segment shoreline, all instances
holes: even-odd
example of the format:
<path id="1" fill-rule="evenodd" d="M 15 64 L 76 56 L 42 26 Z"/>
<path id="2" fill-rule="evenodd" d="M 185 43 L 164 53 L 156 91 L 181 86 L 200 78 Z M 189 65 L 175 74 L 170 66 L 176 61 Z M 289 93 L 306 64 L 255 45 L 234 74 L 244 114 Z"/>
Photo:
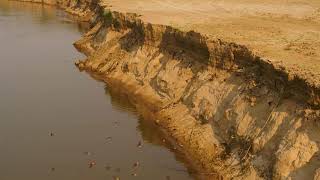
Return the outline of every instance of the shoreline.
<path id="1" fill-rule="evenodd" d="M 80 70 L 84 70 L 99 76 L 112 88 L 116 88 L 125 92 L 141 114 L 154 120 L 165 132 L 178 145 L 195 168 L 198 173 L 208 174 L 216 172 L 225 178 L 248 179 L 282 179 L 293 175 L 300 168 L 307 165 L 312 158 L 319 153 L 319 143 L 315 138 L 319 129 L 320 87 L 310 83 L 305 79 L 297 77 L 287 71 L 283 66 L 274 64 L 254 54 L 244 46 L 233 43 L 225 42 L 219 39 L 212 39 L 195 32 L 183 32 L 170 26 L 156 25 L 142 22 L 136 14 L 125 14 L 108 10 L 97 1 L 83 0 L 76 1 L 54 0 L 45 0 L 44 2 L 57 6 L 72 14 L 80 16 L 79 20 L 91 21 L 92 27 L 75 45 L 78 50 L 86 55 L 88 59 L 76 63 Z M 269 157 L 276 152 L 276 157 Z M 318 164 L 313 163 L 311 169 Z"/>

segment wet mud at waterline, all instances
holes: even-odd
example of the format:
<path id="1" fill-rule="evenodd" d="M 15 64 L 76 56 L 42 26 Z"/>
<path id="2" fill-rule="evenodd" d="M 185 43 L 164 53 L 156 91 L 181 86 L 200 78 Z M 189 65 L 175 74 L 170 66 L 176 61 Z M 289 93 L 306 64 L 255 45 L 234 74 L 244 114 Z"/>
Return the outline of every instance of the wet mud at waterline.
<path id="1" fill-rule="evenodd" d="M 195 177 L 184 156 L 176 147 L 166 140 L 166 136 L 156 128 L 156 124 L 149 120 L 142 118 L 126 97 L 109 89 L 106 84 L 91 77 L 86 73 L 81 73 L 74 65 L 75 59 L 83 58 L 83 55 L 77 52 L 72 45 L 82 34 L 88 30 L 88 23 L 76 23 L 73 16 L 53 7 L 39 4 L 25 3 L 1 0 L 0 5 L 0 37 L 1 53 L 0 80 L 1 84 L 0 93 L 0 139 L 1 155 L 0 180 L 37 179 L 181 179 L 194 179 Z"/>

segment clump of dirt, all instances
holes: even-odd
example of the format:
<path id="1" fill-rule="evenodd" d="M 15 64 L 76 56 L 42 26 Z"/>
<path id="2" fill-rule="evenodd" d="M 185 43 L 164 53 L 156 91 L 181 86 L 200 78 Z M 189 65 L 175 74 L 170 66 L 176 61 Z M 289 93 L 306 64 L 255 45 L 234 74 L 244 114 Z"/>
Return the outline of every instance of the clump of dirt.
<path id="1" fill-rule="evenodd" d="M 319 165 L 320 130 L 320 87 L 286 70 L 283 66 L 271 62 L 256 55 L 244 46 L 218 39 L 214 39 L 192 31 L 184 32 L 168 26 L 145 23 L 135 14 L 125 14 L 111 11 L 98 1 L 84 0 L 75 4 L 67 0 L 59 0 L 59 5 L 83 17 L 90 17 L 91 25 L 91 30 L 84 35 L 82 39 L 75 43 L 76 48 L 87 55 L 87 59 L 77 62 L 78 67 L 100 77 L 112 88 L 121 89 L 135 105 L 141 114 L 150 117 L 169 135 L 184 152 L 199 174 L 212 174 L 216 172 L 225 178 L 246 179 L 282 179 L 304 177 L 308 179 L 317 178 Z"/>

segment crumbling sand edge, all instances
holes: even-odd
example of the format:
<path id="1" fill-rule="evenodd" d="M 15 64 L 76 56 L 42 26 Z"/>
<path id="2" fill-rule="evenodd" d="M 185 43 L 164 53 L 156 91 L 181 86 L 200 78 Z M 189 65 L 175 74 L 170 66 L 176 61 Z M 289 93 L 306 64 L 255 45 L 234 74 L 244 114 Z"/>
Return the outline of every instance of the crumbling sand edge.
<path id="1" fill-rule="evenodd" d="M 297 76 L 284 66 L 280 64 L 276 64 L 255 54 L 244 46 L 234 43 L 230 43 L 219 39 L 220 42 L 226 45 L 236 49 L 239 47 L 242 49 L 239 51 L 244 51 L 248 57 L 241 57 L 250 62 L 244 62 L 247 64 L 259 64 L 260 67 L 264 69 L 265 72 L 271 72 L 276 76 L 269 78 L 276 79 L 280 79 L 285 86 L 295 86 L 299 87 L 298 92 L 291 92 L 294 94 L 302 94 L 305 96 L 304 100 L 311 106 L 317 109 L 320 109 L 320 87 L 310 81 L 301 77 Z M 24 1 L 30 1 L 35 2 L 42 1 L 46 4 L 51 5 L 56 5 L 69 13 L 82 17 L 78 20 L 85 21 L 89 21 L 98 13 L 95 11 L 102 11 L 102 9 L 106 9 L 109 5 L 103 5 L 99 4 L 100 1 L 96 0 L 96 2 L 89 0 L 65 0 L 61 1 L 57 0 L 21 0 Z M 151 24 L 142 22 L 138 17 L 138 15 L 129 13 L 125 14 L 118 12 L 112 12 L 116 18 L 127 18 L 123 16 L 125 16 L 129 19 L 134 18 L 133 23 L 137 23 L 146 24 L 153 26 L 163 26 L 161 25 Z M 215 41 L 218 39 L 210 39 L 203 35 L 197 33 L 193 33 L 199 36 L 204 41 L 210 42 L 211 41 Z M 174 31 L 181 31 L 169 26 L 165 26 L 165 27 L 174 29 Z M 241 67 L 240 63 L 244 63 L 242 62 L 234 62 Z M 75 6 L 78 6 L 75 10 Z M 76 2 L 78 3 L 71 3 Z"/>
<path id="2" fill-rule="evenodd" d="M 262 68 L 269 69 L 275 72 L 277 78 L 282 79 L 283 83 L 287 84 L 289 86 L 297 84 L 308 98 L 306 100 L 310 106 L 311 106 L 319 110 L 320 106 L 320 88 L 318 84 L 314 84 L 307 79 L 298 76 L 288 69 L 281 64 L 277 64 L 257 55 L 253 52 L 248 49 L 244 46 L 234 43 L 230 43 L 232 45 L 241 46 L 249 52 L 251 57 L 249 59 L 254 63 L 261 64 Z M 63 9 L 67 12 L 71 14 L 79 16 L 79 21 L 91 21 L 94 16 L 97 15 L 97 11 L 101 11 L 101 9 L 108 8 L 109 4 L 99 4 L 101 0 L 17 0 L 23 2 L 27 2 L 40 3 L 48 5 L 53 5 Z M 142 23 L 144 23 L 138 18 L 138 14 L 133 18 Z M 207 37 L 200 34 L 203 38 L 207 39 L 206 42 L 211 40 Z M 112 12 L 116 14 L 126 15 L 120 12 Z M 131 16 L 131 19 L 133 14 L 127 13 L 127 16 Z M 230 42 L 220 41 L 224 43 L 228 44 Z M 160 25 L 154 25 L 155 26 L 162 26 Z M 167 26 L 165 27 L 171 27 Z"/>
<path id="3" fill-rule="evenodd" d="M 244 46 L 217 40 L 213 40 L 194 32 L 182 32 L 169 26 L 156 25 L 142 22 L 135 14 L 125 14 L 117 12 L 112 12 L 112 19 L 106 19 L 102 15 L 107 9 L 100 7 L 97 12 L 93 29 L 74 45 L 88 56 L 88 60 L 78 63 L 79 68 L 101 75 L 107 83 L 113 82 L 111 87 L 121 87 L 134 101 L 139 110 L 144 109 L 156 119 L 163 123 L 163 127 L 183 149 L 187 157 L 195 162 L 198 172 L 209 174 L 216 171 L 226 178 L 252 179 L 265 178 L 283 179 L 289 176 L 295 176 L 295 171 L 309 162 L 318 152 L 318 144 L 309 139 L 312 133 L 306 137 L 297 132 L 296 139 L 291 139 L 290 135 L 299 129 L 298 124 L 307 119 L 319 120 L 319 88 L 310 86 L 307 82 L 297 77 L 291 77 L 284 67 L 276 65 L 257 56 Z M 181 82 L 181 78 L 172 82 L 178 75 L 165 80 L 166 74 L 170 74 L 170 70 L 164 70 L 162 75 L 150 79 L 142 75 L 138 65 L 133 65 L 134 59 L 139 58 L 141 65 L 148 61 L 155 61 L 159 53 L 163 55 L 171 61 L 185 61 L 195 68 L 195 74 L 204 71 L 212 75 L 205 82 L 223 80 L 224 82 L 243 75 L 240 79 L 252 84 L 261 91 L 265 88 L 270 92 L 274 92 L 272 101 L 266 102 L 270 107 L 261 112 L 272 111 L 268 115 L 261 117 L 254 115 L 258 124 L 263 126 L 256 126 L 252 133 L 248 132 L 240 134 L 243 129 L 253 128 L 249 126 L 241 128 L 234 135 L 226 133 L 225 137 L 216 134 L 233 128 L 227 126 L 223 128 L 218 128 L 225 123 L 219 124 L 214 116 L 214 110 L 208 116 L 208 111 L 219 107 L 211 104 L 201 109 L 194 110 L 195 102 L 190 103 L 187 97 L 189 93 L 178 93 L 182 89 L 188 90 L 187 86 L 173 84 Z M 245 107 L 254 106 L 259 107 L 263 102 L 264 97 L 257 97 L 252 94 L 253 89 L 245 89 L 247 96 L 238 91 L 237 95 L 242 102 L 249 98 L 249 103 L 243 103 Z M 253 156 L 260 156 L 268 159 L 268 147 L 276 146 L 281 149 L 275 149 L 269 151 L 280 155 L 272 158 L 272 162 L 265 162 L 267 167 L 258 167 L 262 164 L 251 162 L 259 159 Z M 300 144 L 302 140 L 308 150 L 303 160 L 295 162 L 295 156 L 305 150 L 297 148 L 295 144 Z M 291 121 L 297 123 L 283 129 L 288 132 L 277 134 L 274 129 L 281 129 L 282 122 Z M 242 111 L 234 107 L 222 110 L 226 115 L 222 119 L 228 120 L 228 112 L 238 113 Z M 195 77 L 183 79 L 191 85 L 201 81 Z M 240 121 L 250 119 L 244 116 L 234 118 L 235 124 L 242 126 Z M 282 142 L 292 141 L 292 146 L 287 149 L 281 148 Z M 283 107 L 287 107 L 291 104 L 295 104 L 294 112 L 287 110 L 281 112 Z M 272 146 L 269 141 L 278 136 L 282 137 Z M 233 138 L 237 139 L 235 143 L 239 147 L 229 147 Z M 308 132 L 312 123 L 308 122 L 308 128 L 301 130 Z M 170 82 L 172 87 L 162 87 L 162 82 L 167 86 Z M 189 66 L 178 69 L 184 72 Z M 155 86 L 153 79 L 159 80 Z M 160 98 L 156 95 L 170 96 Z M 285 157 L 289 153 L 291 157 Z M 298 164 L 292 166 L 292 162 Z M 230 155 L 228 151 L 233 151 Z"/>
<path id="4" fill-rule="evenodd" d="M 79 68 L 99 75 L 114 88 L 124 89 L 131 99 L 142 113 L 151 115 L 156 122 L 182 147 L 187 157 L 196 162 L 197 170 L 202 173 L 217 171 L 226 178 L 241 178 L 246 179 L 250 177 L 256 179 L 260 176 L 265 179 L 271 178 L 280 179 L 293 176 L 296 170 L 308 164 L 318 151 L 318 143 L 311 138 L 315 134 L 309 132 L 312 126 L 317 127 L 319 116 L 319 88 L 298 77 L 293 77 L 280 65 L 273 64 L 255 55 L 243 46 L 218 40 L 213 40 L 194 32 L 182 32 L 171 27 L 144 23 L 133 14 L 124 14 L 112 11 L 112 21 L 105 21 L 102 15 L 105 7 L 97 2 L 85 1 L 58 1 L 58 5 L 67 11 L 92 21 L 93 28 L 79 41 L 74 45 L 88 56 L 88 60 L 78 63 Z M 148 78 L 137 81 L 142 76 L 138 75 L 131 76 L 135 73 L 129 66 L 132 64 L 121 64 L 121 57 L 130 59 L 130 51 L 139 52 L 142 59 L 148 56 L 148 51 L 152 52 L 159 48 L 169 62 L 188 59 L 195 60 L 190 62 L 195 68 L 195 74 L 206 73 L 204 83 L 212 84 L 218 82 L 227 87 L 238 87 L 237 91 L 222 97 L 226 102 L 215 105 L 210 102 L 206 105 L 197 104 L 196 99 L 201 93 L 194 96 L 186 91 L 192 87 L 170 85 L 166 90 L 161 87 L 161 82 L 154 82 L 152 91 L 146 83 L 151 83 Z M 245 111 L 252 105 L 254 112 L 262 108 L 269 112 L 264 123 L 265 116 L 254 119 L 257 124 L 242 126 L 247 118 L 244 114 L 241 118 L 242 109 L 232 106 L 215 111 L 216 106 L 226 105 L 227 100 L 238 105 L 240 99 L 249 101 L 239 105 L 245 106 Z M 114 34 L 116 40 L 124 40 L 123 46 L 114 51 L 106 50 L 115 47 L 116 43 L 106 37 L 106 33 Z M 222 131 L 230 129 L 228 123 L 238 125 L 237 130 L 233 135 Z M 278 153 L 270 163 L 265 158 L 270 147 L 272 152 Z M 272 95 L 272 101 L 262 102 L 266 95 L 260 92 L 265 91 Z M 193 75 L 189 84 L 196 85 L 201 79 Z M 259 167 L 262 165 L 251 161 L 258 161 L 261 156 L 267 167 Z M 243 90 L 240 84 L 244 82 L 254 84 Z M 165 98 L 158 97 L 153 91 L 160 89 Z M 294 104 L 295 109 L 293 113 L 284 107 Z M 263 107 L 263 103 L 273 103 L 276 101 L 275 105 L 268 108 Z M 172 93 L 169 91 L 177 91 L 184 88 L 186 93 Z M 240 145 L 240 149 L 227 145 L 233 143 Z M 280 137 L 273 144 L 269 145 L 273 137 Z M 295 155 L 300 153 L 301 159 L 295 162 Z M 292 144 L 282 147 L 283 142 L 288 141 Z M 302 143 L 306 146 L 306 150 L 296 145 Z M 252 95 L 257 88 L 260 96 Z M 288 121 L 295 125 L 282 125 Z M 159 72 L 171 73 L 167 69 Z M 213 111 L 219 117 L 212 117 Z M 171 80 L 163 79 L 167 84 Z M 220 111 L 224 113 L 223 117 L 219 115 Z M 284 156 L 291 153 L 293 157 Z M 180 69 L 184 71 L 188 68 L 184 67 Z M 235 113 L 241 114 L 233 118 Z M 212 96 L 217 98 L 214 91 Z M 231 82 L 236 78 L 238 82 Z M 137 45 L 141 50 L 135 49 Z M 252 127 L 256 128 L 247 132 Z M 262 126 L 256 126 L 262 122 Z M 274 128 L 280 132 L 274 132 Z M 271 174 L 266 171 L 272 170 Z M 177 84 L 181 83 L 179 78 Z M 233 142 L 234 137 L 237 141 Z M 254 114 L 250 116 L 259 116 Z"/>

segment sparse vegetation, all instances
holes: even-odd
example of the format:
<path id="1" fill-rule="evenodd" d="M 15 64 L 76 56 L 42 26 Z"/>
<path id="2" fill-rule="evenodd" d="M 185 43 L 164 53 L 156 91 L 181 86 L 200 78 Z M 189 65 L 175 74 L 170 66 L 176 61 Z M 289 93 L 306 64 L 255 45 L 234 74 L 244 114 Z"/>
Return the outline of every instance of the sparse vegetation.
<path id="1" fill-rule="evenodd" d="M 102 14 L 102 18 L 103 17 L 105 22 L 111 23 L 113 19 L 112 12 L 108 9 L 104 9 Z"/>

